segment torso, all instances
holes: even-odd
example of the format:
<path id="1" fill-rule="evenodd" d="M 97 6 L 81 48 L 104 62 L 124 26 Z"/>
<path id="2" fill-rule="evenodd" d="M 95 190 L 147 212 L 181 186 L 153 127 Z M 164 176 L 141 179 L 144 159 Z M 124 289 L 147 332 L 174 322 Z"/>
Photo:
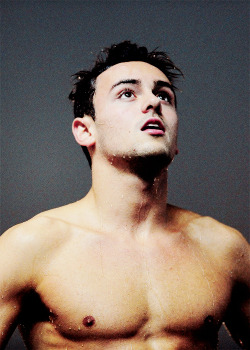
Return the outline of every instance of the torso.
<path id="1" fill-rule="evenodd" d="M 27 295 L 28 304 L 24 301 L 23 309 L 22 332 L 30 349 L 103 349 L 138 350 L 217 349 L 217 334 L 230 300 L 232 285 L 230 271 L 214 258 L 214 252 L 206 248 L 205 239 L 201 237 L 203 233 L 199 231 L 198 218 L 197 223 L 187 225 L 182 229 L 166 234 L 166 232 L 154 232 L 149 239 L 139 241 L 135 239 L 112 237 L 63 223 L 58 224 L 61 232 L 54 233 L 59 237 L 48 252 L 38 258 L 39 272 L 35 290 Z M 28 306 L 33 299 L 32 307 Z"/>

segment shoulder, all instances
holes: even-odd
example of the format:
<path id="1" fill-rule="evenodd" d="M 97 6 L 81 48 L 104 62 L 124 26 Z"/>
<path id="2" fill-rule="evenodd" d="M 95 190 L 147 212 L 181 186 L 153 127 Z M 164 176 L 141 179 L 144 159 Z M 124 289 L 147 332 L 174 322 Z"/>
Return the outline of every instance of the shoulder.
<path id="1" fill-rule="evenodd" d="M 46 213 L 41 213 L 27 221 L 12 227 L 0 236 L 0 257 L 6 255 L 8 252 L 8 259 L 16 262 L 16 263 L 20 262 L 24 266 L 25 262 L 30 263 L 30 261 L 38 260 L 41 255 L 49 254 L 53 250 L 57 249 L 61 245 L 66 243 L 70 236 L 69 225 L 56 217 L 50 216 Z"/>
<path id="2" fill-rule="evenodd" d="M 64 225 L 58 219 L 51 217 L 47 216 L 45 213 L 41 213 L 27 221 L 19 224 L 12 227 L 8 230 L 1 236 L 1 240 L 5 242 L 11 242 L 12 244 L 19 245 L 20 248 L 23 245 L 30 245 L 35 247 L 36 244 L 40 244 L 44 241 L 46 241 L 49 236 L 52 240 L 52 232 L 54 234 Z"/>
<path id="3" fill-rule="evenodd" d="M 1 277 L 0 286 L 5 285 L 10 295 L 11 295 L 35 286 L 35 277 L 37 270 L 38 262 L 42 254 L 45 254 L 46 250 L 46 241 L 42 233 L 43 233 L 41 219 L 33 218 L 33 219 L 15 226 L 6 231 L 0 238 L 0 275 Z"/>
<path id="4" fill-rule="evenodd" d="M 173 213 L 174 221 L 178 223 L 178 225 L 181 229 L 197 247 L 199 249 L 205 254 L 206 253 L 214 263 L 220 268 L 233 274 L 236 280 L 246 280 L 250 262 L 250 255 L 249 244 L 239 231 L 220 222 L 208 216 L 203 216 L 187 210 L 170 206 Z"/>
<path id="5" fill-rule="evenodd" d="M 23 288 L 25 289 L 29 286 L 35 288 L 39 282 L 39 278 L 42 276 L 43 270 L 61 250 L 71 242 L 76 240 L 74 238 L 84 234 L 86 230 L 68 219 L 70 215 L 67 217 L 66 213 L 71 210 L 71 207 L 66 209 L 62 207 L 44 212 L 39 214 L 27 221 L 12 227 L 0 236 L 0 277 L 1 275 L 0 287 L 2 282 L 7 286 L 9 290 L 13 289 L 18 290 Z"/>
<path id="6" fill-rule="evenodd" d="M 172 217 L 174 217 L 174 220 L 181 228 L 183 230 L 190 233 L 194 238 L 196 237 L 208 245 L 212 245 L 218 248 L 223 245 L 226 249 L 234 251 L 248 248 L 248 244 L 246 240 L 241 233 L 237 230 L 220 222 L 213 218 L 208 216 L 202 216 L 194 212 L 184 209 L 172 206 L 170 206 L 172 213 L 173 211 Z"/>
<path id="7" fill-rule="evenodd" d="M 239 231 L 216 220 L 211 217 L 205 216 L 199 216 L 190 221 L 190 227 L 192 227 L 194 231 L 201 234 L 204 239 L 208 244 L 213 243 L 218 249 L 218 245 L 221 246 L 223 242 L 225 248 L 235 251 L 236 250 L 248 247 L 248 243 L 243 236 Z"/>
<path id="8" fill-rule="evenodd" d="M 58 250 L 69 240 L 70 235 L 66 224 L 55 218 L 49 217 L 42 213 L 25 222 L 15 226 L 6 231 L 0 238 L 0 290 L 3 284 L 11 295 L 15 293 L 27 290 L 27 288 L 36 288 L 45 263 L 49 263 Z"/>
<path id="9" fill-rule="evenodd" d="M 80 231 L 83 235 L 88 226 L 87 222 L 88 212 L 88 207 L 80 207 L 78 202 L 67 205 L 42 212 L 27 221 L 12 227 L 3 234 L 0 238 L 0 246 L 8 246 L 11 251 L 18 250 L 20 253 L 25 251 L 27 255 L 41 255 L 58 248 L 62 245 L 67 243 L 71 239 L 75 233 Z"/>
<path id="10" fill-rule="evenodd" d="M 250 256 L 250 248 L 248 243 L 241 233 L 237 230 L 222 223 L 210 217 L 198 217 L 190 222 L 189 228 L 191 228 L 192 236 L 201 244 L 203 249 L 207 251 L 214 260 L 215 263 L 226 268 L 234 280 L 246 282 L 249 278 Z"/>

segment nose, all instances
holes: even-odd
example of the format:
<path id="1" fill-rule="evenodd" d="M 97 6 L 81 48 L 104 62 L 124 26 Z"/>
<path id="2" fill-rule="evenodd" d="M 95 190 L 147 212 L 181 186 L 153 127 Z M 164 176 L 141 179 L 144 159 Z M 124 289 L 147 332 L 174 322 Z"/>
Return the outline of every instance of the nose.
<path id="1" fill-rule="evenodd" d="M 143 113 L 147 113 L 151 110 L 155 111 L 159 114 L 161 114 L 161 102 L 159 98 L 152 93 L 149 93 L 145 98 L 142 105 L 142 111 Z"/>

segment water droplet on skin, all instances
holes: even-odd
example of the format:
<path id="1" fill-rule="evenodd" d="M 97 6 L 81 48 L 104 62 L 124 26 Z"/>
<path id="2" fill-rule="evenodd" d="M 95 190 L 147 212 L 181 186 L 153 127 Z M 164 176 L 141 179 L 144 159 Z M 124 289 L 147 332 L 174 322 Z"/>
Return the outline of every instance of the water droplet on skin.
<path id="1" fill-rule="evenodd" d="M 81 330 L 81 327 L 79 325 L 78 330 Z"/>
<path id="2" fill-rule="evenodd" d="M 4 297 L 2 294 L 1 298 L 3 299 Z"/>

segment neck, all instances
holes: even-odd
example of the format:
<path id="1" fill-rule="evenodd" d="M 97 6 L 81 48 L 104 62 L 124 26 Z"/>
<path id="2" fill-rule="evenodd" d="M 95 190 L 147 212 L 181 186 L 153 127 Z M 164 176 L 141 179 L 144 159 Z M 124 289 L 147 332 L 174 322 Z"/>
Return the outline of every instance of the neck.
<path id="1" fill-rule="evenodd" d="M 154 162 L 143 164 L 137 161 L 137 166 L 131 168 L 131 161 L 127 163 L 127 166 L 118 166 L 112 162 L 104 163 L 100 161 L 92 163 L 92 187 L 88 195 L 88 199 L 92 201 L 92 206 L 96 213 L 98 221 L 101 223 L 103 229 L 115 232 L 119 231 L 139 234 L 141 233 L 145 234 L 151 232 L 153 227 L 156 229 L 165 225 L 166 221 L 167 195 L 167 167 L 161 168 L 155 166 Z M 147 169 L 155 169 L 153 172 Z"/>

